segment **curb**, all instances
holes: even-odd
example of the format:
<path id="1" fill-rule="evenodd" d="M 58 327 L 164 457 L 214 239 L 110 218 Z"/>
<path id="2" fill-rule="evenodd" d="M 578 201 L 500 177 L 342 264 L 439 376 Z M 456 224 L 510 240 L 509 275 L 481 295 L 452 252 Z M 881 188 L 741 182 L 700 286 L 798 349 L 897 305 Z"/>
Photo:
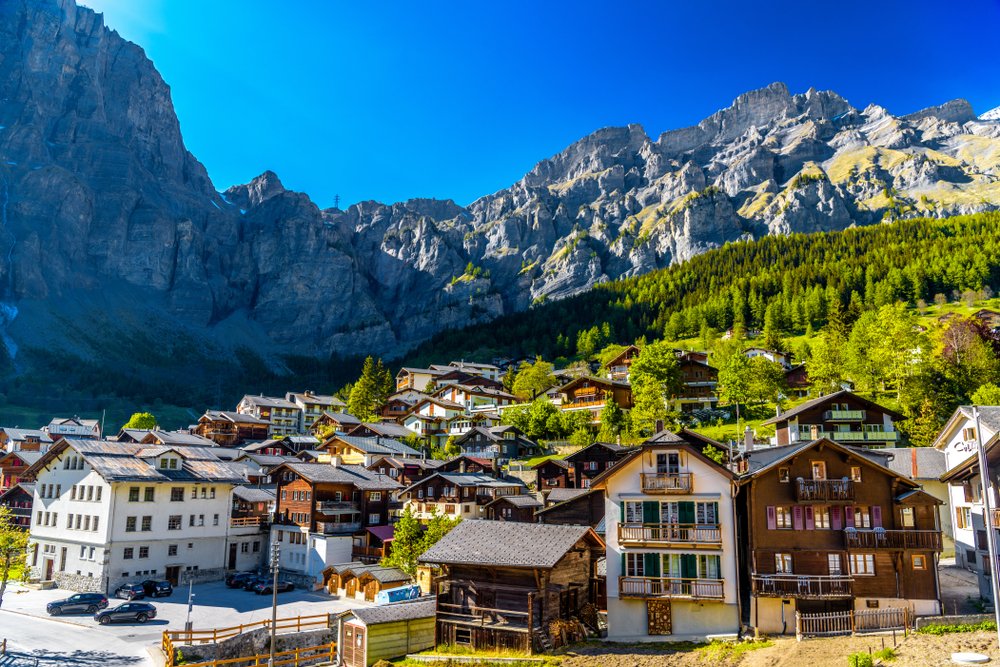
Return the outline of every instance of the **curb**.
<path id="1" fill-rule="evenodd" d="M 72 625 L 85 628 L 92 629 L 93 626 L 86 625 L 48 616 L 44 617 L 29 613 L 0 608 L 0 611 L 48 621 Z"/>

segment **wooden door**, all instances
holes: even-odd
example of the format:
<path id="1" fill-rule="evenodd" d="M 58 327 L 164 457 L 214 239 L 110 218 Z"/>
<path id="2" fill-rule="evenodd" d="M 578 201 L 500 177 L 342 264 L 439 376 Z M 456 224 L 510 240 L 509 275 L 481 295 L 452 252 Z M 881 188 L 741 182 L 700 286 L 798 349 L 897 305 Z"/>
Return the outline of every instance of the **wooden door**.
<path id="1" fill-rule="evenodd" d="M 671 608 L 669 600 L 647 600 L 647 613 L 648 635 L 668 635 L 672 634 L 671 616 Z"/>
<path id="2" fill-rule="evenodd" d="M 357 588 L 357 577 L 353 577 L 347 582 L 346 591 L 346 596 L 354 598 Z"/>
<path id="3" fill-rule="evenodd" d="M 237 557 L 237 544 L 231 544 L 229 550 L 229 562 L 228 569 L 232 570 L 236 569 Z"/>
<path id="4" fill-rule="evenodd" d="M 364 591 L 364 599 L 370 602 L 374 602 L 377 591 L 378 583 L 375 581 L 371 581 L 365 586 Z"/>
<path id="5" fill-rule="evenodd" d="M 346 667 L 366 667 L 365 660 L 365 627 L 349 624 L 345 624 L 343 650 L 344 662 Z"/>
<path id="6" fill-rule="evenodd" d="M 166 568 L 166 579 L 170 582 L 173 587 L 178 585 L 180 566 L 170 566 Z"/>
<path id="7" fill-rule="evenodd" d="M 353 667 L 354 663 L 354 632 L 356 628 L 355 626 L 348 624 L 344 624 L 344 636 L 341 643 L 343 660 L 346 667 Z"/>
<path id="8" fill-rule="evenodd" d="M 45 561 L 45 574 L 44 581 L 51 581 L 53 577 L 53 571 L 54 559 L 46 558 Z"/>

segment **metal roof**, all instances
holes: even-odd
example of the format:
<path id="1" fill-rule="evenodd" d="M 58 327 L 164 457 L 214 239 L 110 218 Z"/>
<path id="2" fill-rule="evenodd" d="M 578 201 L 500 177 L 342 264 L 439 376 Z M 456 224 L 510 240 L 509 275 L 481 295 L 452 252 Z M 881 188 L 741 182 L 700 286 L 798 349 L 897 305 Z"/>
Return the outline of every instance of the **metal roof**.
<path id="1" fill-rule="evenodd" d="M 3 432 L 7 435 L 9 439 L 16 441 L 23 441 L 30 437 L 37 438 L 40 442 L 49 443 L 53 442 L 51 438 L 46 432 L 40 430 L 11 428 L 2 428 Z"/>
<path id="2" fill-rule="evenodd" d="M 366 626 L 426 618 L 435 618 L 435 601 L 431 599 L 396 603 L 353 609 L 343 615 L 351 614 Z"/>
<path id="3" fill-rule="evenodd" d="M 388 568 L 378 568 L 369 570 L 363 574 L 366 576 L 371 576 L 378 581 L 382 583 L 391 583 L 401 581 L 411 581 L 411 577 L 402 570 L 394 567 Z"/>
<path id="4" fill-rule="evenodd" d="M 588 526 L 577 526 L 495 521 L 472 519 L 462 521 L 417 559 L 422 563 L 461 564 L 516 567 L 551 568 L 582 539 L 592 532 Z"/>
<path id="5" fill-rule="evenodd" d="M 208 410 L 202 418 L 206 417 L 212 421 L 229 421 L 235 423 L 242 423 L 266 426 L 270 426 L 270 422 L 248 415 L 236 412 L 224 411 L 218 411 Z"/>
<path id="6" fill-rule="evenodd" d="M 892 455 L 886 466 L 893 471 L 914 480 L 938 480 L 947 470 L 946 455 L 943 451 L 928 447 L 914 447 L 912 448 L 889 448 L 878 450 L 878 452 Z"/>
<path id="7" fill-rule="evenodd" d="M 335 466 L 325 463 L 303 463 L 296 459 L 285 464 L 289 469 L 309 481 L 316 482 L 347 483 L 352 484 L 360 489 L 389 490 L 398 489 L 402 486 L 387 476 L 372 472 L 359 465 L 343 465 Z"/>
<path id="8" fill-rule="evenodd" d="M 273 489 L 245 486 L 235 486 L 233 496 L 239 498 L 245 501 L 257 503 L 262 502 L 271 502 L 276 500 L 276 493 Z"/>
<path id="9" fill-rule="evenodd" d="M 327 411 L 319 418 L 325 417 L 329 417 L 339 423 L 344 424 L 357 425 L 362 422 L 351 414 L 340 412 L 331 412 Z"/>

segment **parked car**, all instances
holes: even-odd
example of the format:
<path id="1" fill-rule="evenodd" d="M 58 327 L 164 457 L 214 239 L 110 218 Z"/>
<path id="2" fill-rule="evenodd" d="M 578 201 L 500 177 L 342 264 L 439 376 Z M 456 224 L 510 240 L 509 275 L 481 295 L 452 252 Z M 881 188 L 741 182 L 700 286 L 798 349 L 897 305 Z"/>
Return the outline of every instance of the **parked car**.
<path id="1" fill-rule="evenodd" d="M 260 582 L 254 586 L 253 590 L 259 595 L 266 594 L 271 594 L 275 589 L 278 593 L 288 591 L 295 589 L 293 583 L 278 580 L 276 588 L 272 581 L 265 580 Z"/>
<path id="2" fill-rule="evenodd" d="M 254 587 L 259 583 L 265 581 L 265 579 L 257 576 L 252 576 L 244 581 L 243 588 L 244 590 L 249 591 L 254 590 Z"/>
<path id="3" fill-rule="evenodd" d="M 136 583 L 131 584 L 123 584 L 115 591 L 114 596 L 115 598 L 128 600 L 143 599 L 145 596 L 145 590 L 142 584 Z"/>
<path id="4" fill-rule="evenodd" d="M 173 591 L 172 584 L 168 581 L 161 581 L 147 580 L 140 583 L 144 590 L 145 594 L 153 598 L 162 596 L 167 597 L 171 596 Z"/>
<path id="5" fill-rule="evenodd" d="M 148 620 L 156 617 L 156 609 L 152 604 L 144 603 L 129 602 L 111 609 L 107 609 L 97 612 L 94 616 L 94 620 L 104 625 L 114 622 L 125 621 L 132 621 L 140 623 L 144 623 Z"/>
<path id="6" fill-rule="evenodd" d="M 102 593 L 80 593 L 71 596 L 68 598 L 51 602 L 46 605 L 46 609 L 49 614 L 55 616 L 65 613 L 84 613 L 93 614 L 108 606 L 108 597 Z"/>
<path id="7" fill-rule="evenodd" d="M 229 587 L 237 588 L 238 587 L 243 587 L 247 580 L 247 579 L 256 577 L 255 573 L 251 572 L 239 572 L 228 575 L 224 583 Z"/>

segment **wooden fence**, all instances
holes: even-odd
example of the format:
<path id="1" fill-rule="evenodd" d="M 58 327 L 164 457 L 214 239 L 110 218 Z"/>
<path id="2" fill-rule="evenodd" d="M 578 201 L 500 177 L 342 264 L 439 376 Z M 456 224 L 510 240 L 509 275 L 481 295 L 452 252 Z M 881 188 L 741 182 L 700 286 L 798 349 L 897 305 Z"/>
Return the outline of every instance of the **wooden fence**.
<path id="1" fill-rule="evenodd" d="M 313 647 L 301 648 L 286 651 L 276 652 L 273 666 L 288 665 L 298 667 L 315 663 L 319 661 L 333 663 L 336 657 L 336 641 L 331 643 Z M 269 664 L 270 654 L 192 663 L 185 663 L 185 667 L 218 667 L 222 666 L 235 667 L 263 667 Z M 172 661 L 168 660 L 167 665 L 172 666 Z"/>
<path id="2" fill-rule="evenodd" d="M 885 609 L 870 609 L 814 614 L 803 614 L 796 611 L 796 634 L 798 641 L 807 636 L 821 637 L 893 631 L 899 630 L 905 633 L 912 628 L 913 618 L 908 608 L 887 608 Z"/>
<path id="3" fill-rule="evenodd" d="M 233 637 L 248 631 L 260 628 L 270 628 L 271 620 L 262 621 L 225 628 L 218 628 L 210 630 L 167 630 L 163 631 L 161 647 L 167 659 L 166 667 L 174 667 L 175 644 L 179 646 L 185 645 L 215 643 L 221 640 Z M 293 632 L 300 632 L 305 629 L 314 629 L 329 627 L 329 616 L 325 614 L 307 616 L 301 616 L 276 620 L 274 632 L 279 633 L 283 631 Z M 242 660 L 250 660 L 253 658 L 245 658 Z"/>

